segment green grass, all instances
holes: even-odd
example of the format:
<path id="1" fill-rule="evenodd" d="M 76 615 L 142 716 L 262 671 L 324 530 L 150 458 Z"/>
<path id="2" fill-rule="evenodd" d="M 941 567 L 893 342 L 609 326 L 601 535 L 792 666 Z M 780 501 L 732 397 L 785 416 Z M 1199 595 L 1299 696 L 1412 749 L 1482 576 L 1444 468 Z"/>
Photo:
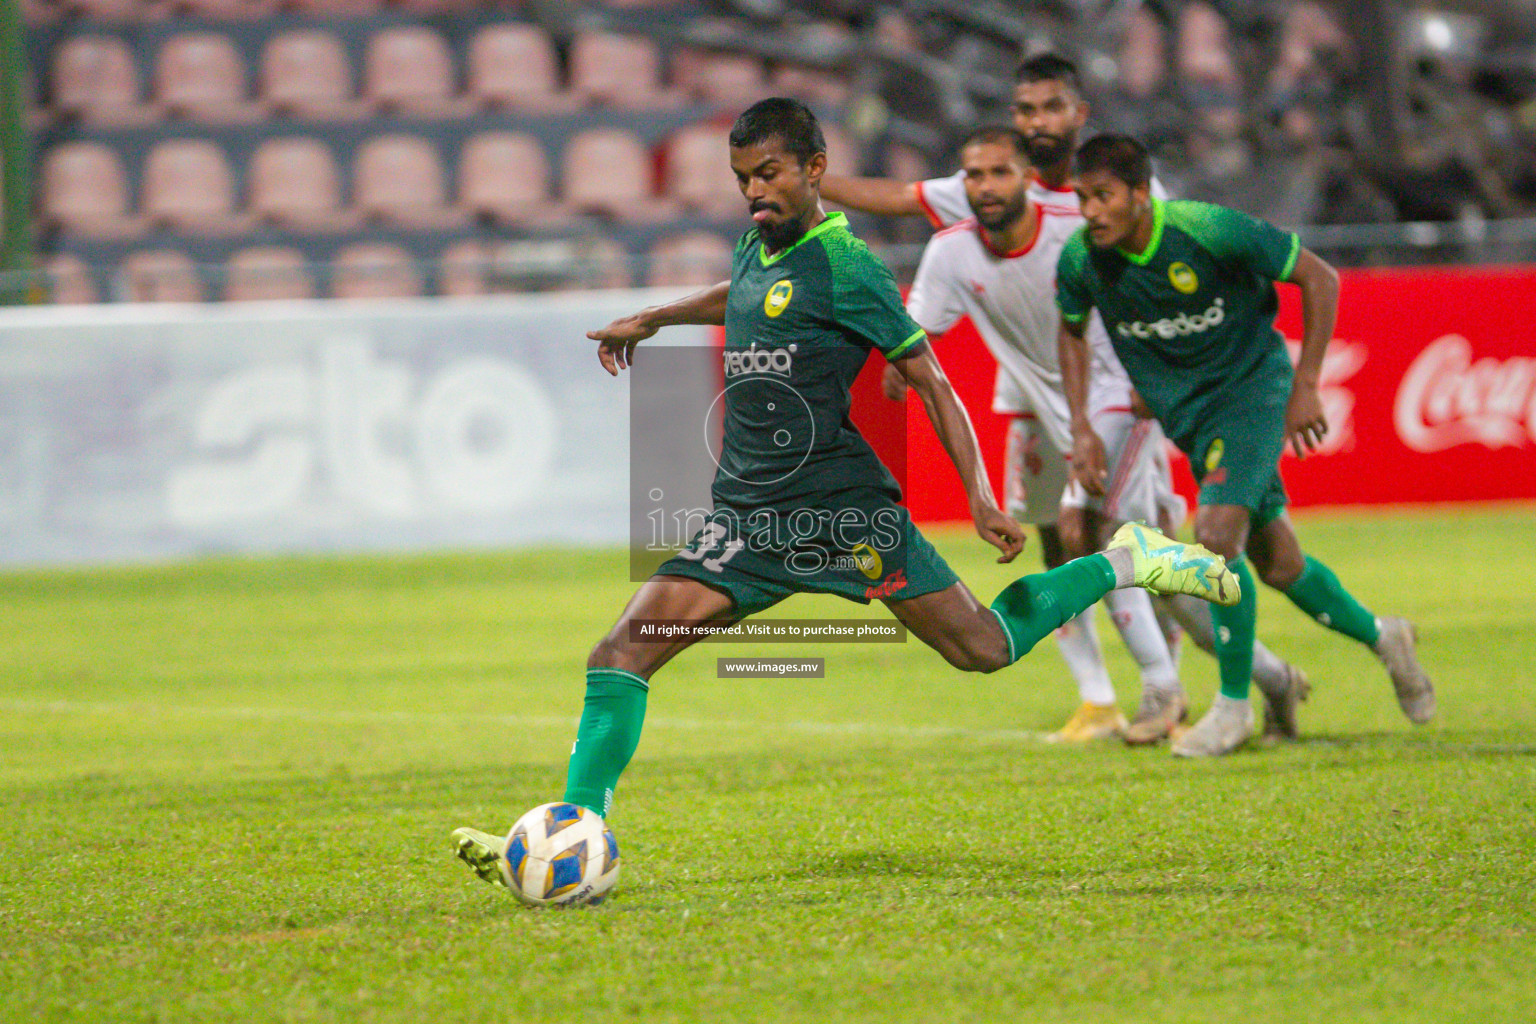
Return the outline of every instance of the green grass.
<path id="1" fill-rule="evenodd" d="M 558 797 L 582 687 L 581 660 L 630 592 L 619 553 L 586 551 L 393 559 L 221 561 L 169 567 L 0 575 L 0 800 L 8 826 L 0 838 L 0 1021 L 1170 1021 L 1514 1022 L 1536 1015 L 1536 702 L 1536 518 L 1528 507 L 1304 515 L 1300 535 L 1371 608 L 1413 616 L 1440 693 L 1440 724 L 1415 731 L 1400 718 L 1384 674 L 1367 652 L 1309 622 L 1276 594 L 1261 594 L 1261 637 L 1313 675 L 1303 744 L 1178 764 L 1164 750 L 1060 749 L 1037 741 L 1075 706 L 1075 694 L 1050 644 L 996 677 L 958 675 L 920 645 L 714 646 L 688 653 L 655 680 L 645 738 L 611 816 L 626 861 L 618 893 L 603 908 L 573 912 L 526 911 L 477 881 L 449 855 L 447 832 L 461 824 L 502 829 L 528 806 Z M 826 680 L 717 680 L 713 659 L 750 653 L 826 655 Z M 1011 578 L 967 532 L 937 532 L 935 541 L 985 599 Z M 1190 650 L 1184 672 L 1197 712 L 1215 690 L 1213 663 Z M 1128 710 L 1136 699 L 1131 664 L 1105 627 L 1110 666 Z M 800 598 L 784 615 L 863 614 L 842 601 Z"/>

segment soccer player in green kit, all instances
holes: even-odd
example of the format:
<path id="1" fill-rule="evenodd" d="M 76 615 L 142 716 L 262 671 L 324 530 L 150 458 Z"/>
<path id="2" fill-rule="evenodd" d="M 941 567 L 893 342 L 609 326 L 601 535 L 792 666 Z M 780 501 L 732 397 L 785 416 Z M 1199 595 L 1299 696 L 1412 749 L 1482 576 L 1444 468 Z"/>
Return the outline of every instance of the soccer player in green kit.
<path id="1" fill-rule="evenodd" d="M 1150 159 L 1145 147 L 1129 136 L 1108 134 L 1089 139 L 1076 155 L 1075 182 L 1086 225 L 1064 248 L 1058 264 L 1057 295 L 1063 318 L 1060 338 L 1063 379 L 1073 417 L 1074 475 L 1095 494 L 1103 488 L 1104 452 L 1085 414 L 1088 359 L 1083 327 L 1091 310 L 1098 308 L 1119 358 L 1143 401 L 1190 460 L 1201 489 L 1194 531 L 1199 542 L 1225 557 L 1240 582 L 1240 603 L 1212 608 L 1222 689 L 1207 715 L 1172 745 L 1176 756 L 1211 756 L 1229 753 L 1248 740 L 1254 719 L 1248 697 L 1256 608 L 1251 559 L 1258 576 L 1322 624 L 1371 647 L 1387 665 L 1403 713 L 1417 725 L 1435 715 L 1435 690 L 1416 658 L 1414 628 L 1403 618 L 1373 616 L 1345 589 L 1326 566 L 1303 553 L 1289 519 L 1277 463 L 1288 440 L 1299 457 L 1316 447 L 1328 431 L 1317 380 L 1336 320 L 1338 274 L 1290 234 L 1232 209 L 1196 202 L 1155 200 L 1149 195 Z M 1294 282 L 1302 291 L 1304 336 L 1294 371 L 1274 322 L 1277 310 L 1276 281 Z"/>
<path id="2" fill-rule="evenodd" d="M 1102 551 L 1012 582 L 989 607 L 980 603 L 912 524 L 895 481 L 848 419 L 851 385 L 873 348 L 895 363 L 921 399 L 964 484 L 976 530 L 1010 562 L 1024 546 L 1023 529 L 997 506 L 969 419 L 917 325 L 908 317 L 891 274 L 848 229 L 843 215 L 823 212 L 817 186 L 827 163 L 823 136 L 812 112 L 794 99 L 767 99 L 741 114 L 730 135 L 730 161 L 755 223 L 736 246 L 731 279 L 670 304 L 646 309 L 592 332 L 603 368 L 615 376 L 633 360 L 636 345 L 669 323 L 724 324 L 724 436 L 714 488 L 715 512 L 686 549 L 664 563 L 639 589 L 587 660 L 585 702 L 569 764 L 564 800 L 607 816 L 616 786 L 639 741 L 652 675 L 697 638 L 688 635 L 654 643 L 633 635 L 632 622 L 730 623 L 755 614 L 798 592 L 834 593 L 857 601 L 882 600 L 908 629 L 959 669 L 992 673 L 1015 662 L 1040 640 L 1113 589 L 1138 585 L 1159 593 L 1187 593 L 1213 601 L 1237 601 L 1236 584 L 1221 559 L 1195 545 L 1174 543 L 1150 528 L 1127 524 Z M 502 838 L 461 828 L 453 834 L 456 853 L 488 881 L 498 881 Z M 798 523 L 791 538 L 775 537 L 774 524 Z M 858 552 L 855 565 L 830 556 Z"/>

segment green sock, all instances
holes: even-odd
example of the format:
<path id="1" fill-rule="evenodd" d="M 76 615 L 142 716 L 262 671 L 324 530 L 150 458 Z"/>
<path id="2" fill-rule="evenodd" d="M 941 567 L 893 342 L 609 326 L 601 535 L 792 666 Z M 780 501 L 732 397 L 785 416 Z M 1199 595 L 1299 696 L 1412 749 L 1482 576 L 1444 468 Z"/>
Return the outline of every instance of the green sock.
<path id="1" fill-rule="evenodd" d="M 1248 698 L 1252 671 L 1257 609 L 1256 581 L 1244 558 L 1240 556 L 1226 563 L 1238 580 L 1241 596 L 1238 604 L 1230 607 L 1212 604 L 1211 609 L 1220 679 L 1220 693 L 1228 698 L 1242 700 Z"/>
<path id="2" fill-rule="evenodd" d="M 1325 626 L 1368 645 L 1375 645 L 1380 635 L 1375 617 L 1356 600 L 1341 584 L 1334 573 L 1325 565 L 1307 555 L 1303 573 L 1284 593 L 1299 608 Z"/>
<path id="3" fill-rule="evenodd" d="M 564 800 L 606 816 L 611 809 L 615 786 L 638 745 L 646 709 L 648 683 L 639 676 L 617 668 L 587 669 L 586 693 L 576 741 L 569 760 L 567 785 Z"/>
<path id="4" fill-rule="evenodd" d="M 1022 577 L 1005 588 L 991 604 L 991 609 L 997 617 L 1009 639 L 1011 663 L 1024 656 L 1037 642 L 1098 601 L 1116 586 L 1116 573 L 1108 560 L 1100 553 L 1072 560 L 1047 572 Z"/>

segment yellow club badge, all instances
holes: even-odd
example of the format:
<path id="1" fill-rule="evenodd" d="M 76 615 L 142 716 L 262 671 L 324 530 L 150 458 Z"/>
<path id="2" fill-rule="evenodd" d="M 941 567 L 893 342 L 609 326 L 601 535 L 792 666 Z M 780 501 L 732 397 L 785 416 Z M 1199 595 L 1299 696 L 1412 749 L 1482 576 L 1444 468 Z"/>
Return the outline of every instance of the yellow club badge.
<path id="1" fill-rule="evenodd" d="M 1204 461 L 1205 471 L 1209 473 L 1217 469 L 1222 460 L 1224 452 L 1224 442 L 1219 438 L 1212 441 L 1207 450 Z"/>
<path id="2" fill-rule="evenodd" d="M 871 580 L 876 580 L 881 576 L 883 564 L 879 553 L 866 543 L 859 543 L 851 548 L 850 552 L 855 559 L 861 572 Z"/>
<path id="3" fill-rule="evenodd" d="M 1199 288 L 1199 280 L 1193 269 L 1183 262 L 1174 262 L 1169 266 L 1168 275 L 1171 284 L 1180 292 L 1184 294 L 1192 294 Z"/>
<path id="4" fill-rule="evenodd" d="M 764 310 L 767 316 L 771 318 L 779 316 L 785 309 L 791 300 L 793 292 L 792 281 L 785 279 L 777 282 L 769 289 L 764 302 Z"/>

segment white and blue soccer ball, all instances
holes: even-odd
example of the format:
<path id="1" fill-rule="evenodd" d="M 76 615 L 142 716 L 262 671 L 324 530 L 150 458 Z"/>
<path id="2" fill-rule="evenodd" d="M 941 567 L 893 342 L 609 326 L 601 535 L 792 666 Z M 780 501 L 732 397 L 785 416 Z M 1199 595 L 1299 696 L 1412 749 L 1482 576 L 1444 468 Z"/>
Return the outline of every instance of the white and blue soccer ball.
<path id="1" fill-rule="evenodd" d="M 507 835 L 500 867 L 507 887 L 524 903 L 539 906 L 595 905 L 603 900 L 616 884 L 620 868 L 619 850 L 613 834 L 598 814 L 570 803 L 558 802 L 537 806 L 519 818 Z"/>

